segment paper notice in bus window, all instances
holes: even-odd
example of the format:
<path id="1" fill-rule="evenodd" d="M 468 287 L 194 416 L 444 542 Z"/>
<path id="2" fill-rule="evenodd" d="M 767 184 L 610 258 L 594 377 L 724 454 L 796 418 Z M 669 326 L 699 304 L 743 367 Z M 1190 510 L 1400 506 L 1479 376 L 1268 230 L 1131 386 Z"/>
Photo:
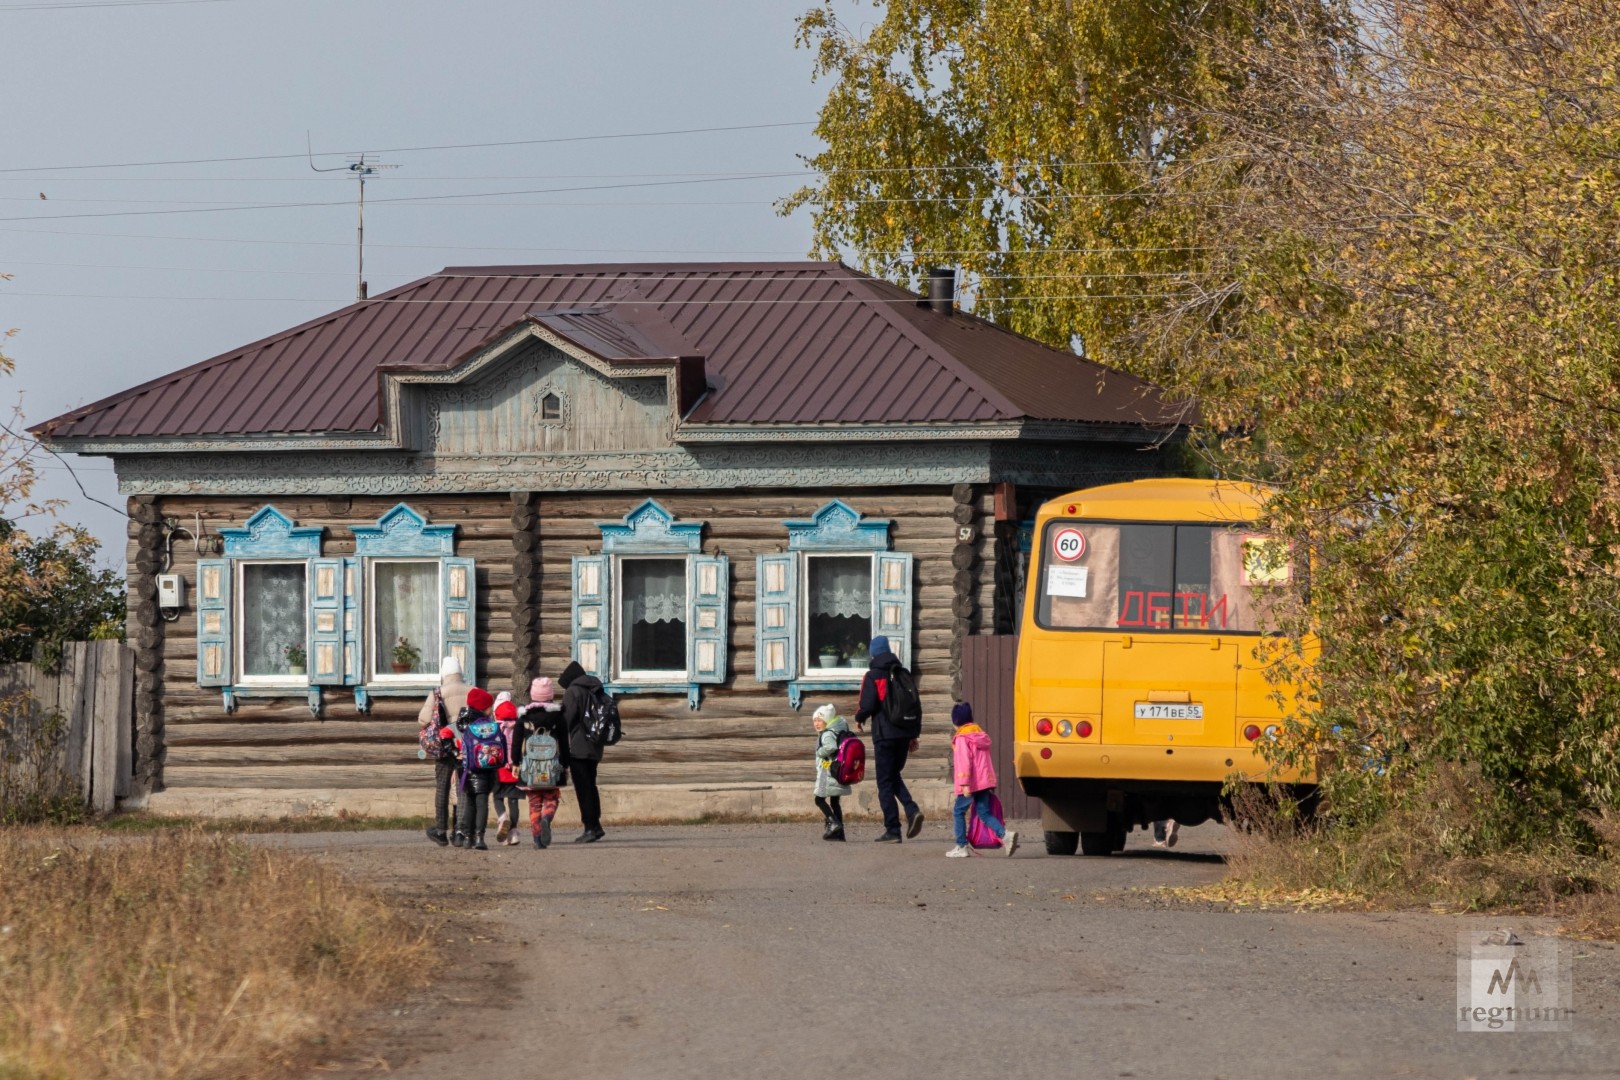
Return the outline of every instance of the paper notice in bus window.
<path id="1" fill-rule="evenodd" d="M 1048 569 L 1047 593 L 1051 596 L 1086 598 L 1088 594 L 1089 567 L 1051 566 Z"/>
<path id="2" fill-rule="evenodd" d="M 1290 579 L 1291 570 L 1287 546 L 1275 537 L 1257 536 L 1250 535 L 1242 539 L 1242 564 L 1243 584 L 1247 586 L 1270 586 L 1286 584 Z"/>

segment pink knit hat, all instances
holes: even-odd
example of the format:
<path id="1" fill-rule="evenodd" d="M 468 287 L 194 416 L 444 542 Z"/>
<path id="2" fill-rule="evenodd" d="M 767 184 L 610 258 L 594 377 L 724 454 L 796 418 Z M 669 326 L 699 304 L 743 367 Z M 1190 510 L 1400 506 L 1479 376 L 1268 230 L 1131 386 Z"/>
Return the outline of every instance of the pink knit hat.
<path id="1" fill-rule="evenodd" d="M 552 680 L 547 677 L 536 677 L 530 682 L 529 695 L 531 703 L 551 703 L 554 698 L 554 686 Z"/>

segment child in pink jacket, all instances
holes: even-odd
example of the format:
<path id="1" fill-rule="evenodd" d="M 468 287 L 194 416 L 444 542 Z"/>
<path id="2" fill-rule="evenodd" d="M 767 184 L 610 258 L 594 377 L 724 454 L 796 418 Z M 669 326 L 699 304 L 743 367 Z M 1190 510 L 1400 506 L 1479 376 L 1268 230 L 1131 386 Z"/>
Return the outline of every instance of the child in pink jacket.
<path id="1" fill-rule="evenodd" d="M 990 754 L 990 736 L 974 723 L 971 705 L 962 701 L 952 709 L 952 720 L 955 730 L 952 739 L 952 751 L 955 800 L 953 810 L 956 846 L 946 853 L 949 858 L 969 857 L 967 815 L 970 805 L 982 823 L 1003 841 L 1003 852 L 1010 857 L 1016 849 L 1019 840 L 1016 832 L 1006 830 L 1004 824 L 992 811 L 990 797 L 998 783 Z"/>

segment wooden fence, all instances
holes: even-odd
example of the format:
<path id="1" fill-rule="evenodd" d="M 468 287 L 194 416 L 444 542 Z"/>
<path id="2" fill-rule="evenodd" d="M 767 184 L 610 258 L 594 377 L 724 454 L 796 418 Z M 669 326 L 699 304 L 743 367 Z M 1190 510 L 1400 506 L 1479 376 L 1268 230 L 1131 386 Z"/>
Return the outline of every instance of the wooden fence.
<path id="1" fill-rule="evenodd" d="M 998 794 L 1008 819 L 1031 819 L 1040 817 L 1040 802 L 1024 794 L 1016 778 L 1013 759 L 1014 678 L 1018 637 L 1014 635 L 980 635 L 963 638 L 962 670 L 964 699 L 972 703 L 976 720 L 991 737 L 993 761 L 998 780 Z"/>
<path id="2" fill-rule="evenodd" d="M 114 810 L 117 798 L 133 793 L 133 697 L 135 668 L 133 652 L 118 640 L 66 643 L 58 672 L 49 675 L 31 663 L 0 665 L 0 699 L 8 703 L 0 727 L 0 790 L 39 792 L 43 787 L 66 785 L 68 790 L 51 794 L 72 794 L 74 785 L 87 806 L 98 813 Z"/>

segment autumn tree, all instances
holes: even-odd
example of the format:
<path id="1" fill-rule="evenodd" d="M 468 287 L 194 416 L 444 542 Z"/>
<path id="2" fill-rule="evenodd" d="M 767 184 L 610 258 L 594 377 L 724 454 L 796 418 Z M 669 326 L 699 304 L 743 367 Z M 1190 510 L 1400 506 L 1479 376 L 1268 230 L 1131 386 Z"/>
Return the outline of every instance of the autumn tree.
<path id="1" fill-rule="evenodd" d="M 1105 356 L 1113 339 L 1134 325 L 1150 286 L 1195 268 L 1183 211 L 1200 197 L 1171 182 L 1193 168 L 1190 157 L 1208 136 L 1201 109 L 1242 76 L 1215 43 L 1246 39 L 1254 27 L 1259 0 L 888 0 L 872 28 L 860 33 L 842 21 L 830 0 L 799 20 L 799 41 L 816 52 L 816 76 L 832 81 L 816 130 L 827 149 L 807 159 L 817 177 L 783 204 L 783 211 L 811 208 L 817 254 L 836 258 L 851 249 L 864 269 L 915 287 L 932 263 L 960 267 L 977 312 L 1035 338 Z"/>
<path id="2" fill-rule="evenodd" d="M 1620 409 L 1614 404 L 1620 359 L 1620 11 L 1611 0 L 1360 0 L 1323 36 L 1320 6 L 1289 0 L 1275 10 L 1265 46 L 1232 56 L 1254 76 L 1203 116 L 1209 135 L 1198 153 L 1224 194 L 1205 203 L 1191 235 L 1205 249 L 1204 276 L 1166 288 L 1158 317 L 1137 331 L 1136 345 L 1162 379 L 1201 398 L 1210 451 L 1225 473 L 1278 483 L 1277 524 L 1314 552 L 1308 613 L 1295 630 L 1315 629 L 1324 645 L 1317 673 L 1321 705 L 1301 716 L 1284 753 L 1327 753 L 1330 804 L 1343 823 L 1367 823 L 1399 810 L 1445 822 L 1430 839 L 1452 856 L 1558 841 L 1589 846 L 1594 817 L 1614 809 L 1620 783 Z"/>
<path id="3" fill-rule="evenodd" d="M 42 448 L 25 434 L 20 408 L 13 408 L 9 421 L 0 423 L 0 662 L 38 658 L 48 666 L 54 664 L 63 642 L 98 637 L 122 637 L 125 599 L 120 574 L 94 565 L 99 545 L 86 531 L 55 520 L 60 501 L 41 501 L 34 497 Z M 10 375 L 16 361 L 0 351 L 0 375 Z"/>

